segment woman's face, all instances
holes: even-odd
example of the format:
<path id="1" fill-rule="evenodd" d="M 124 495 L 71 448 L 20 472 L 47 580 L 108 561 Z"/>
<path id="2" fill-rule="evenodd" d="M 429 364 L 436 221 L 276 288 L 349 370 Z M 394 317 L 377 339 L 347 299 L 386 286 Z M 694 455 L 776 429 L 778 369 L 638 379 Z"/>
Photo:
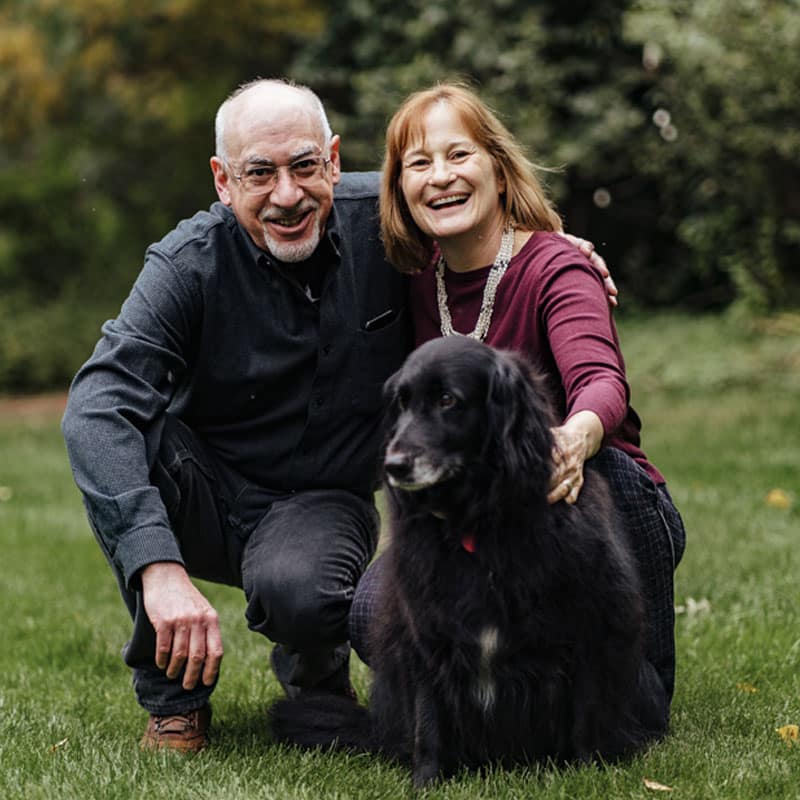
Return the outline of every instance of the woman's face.
<path id="1" fill-rule="evenodd" d="M 413 220 L 425 234 L 442 243 L 453 237 L 473 236 L 483 238 L 503 229 L 504 215 L 500 195 L 505 189 L 498 177 L 494 162 L 488 152 L 476 143 L 454 109 L 446 102 L 436 102 L 424 115 L 422 140 L 412 141 L 402 155 L 401 188 Z"/>

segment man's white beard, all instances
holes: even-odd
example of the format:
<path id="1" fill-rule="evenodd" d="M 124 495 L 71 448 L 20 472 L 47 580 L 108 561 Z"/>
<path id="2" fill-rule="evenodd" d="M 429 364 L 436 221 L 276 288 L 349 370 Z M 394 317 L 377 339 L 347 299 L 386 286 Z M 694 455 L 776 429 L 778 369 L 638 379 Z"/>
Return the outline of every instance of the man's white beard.
<path id="1" fill-rule="evenodd" d="M 265 225 L 264 230 L 266 249 L 278 260 L 285 263 L 296 263 L 307 260 L 315 251 L 321 240 L 321 233 L 317 219 L 315 219 L 312 234 L 302 240 L 295 242 L 289 242 L 277 241 L 271 237 Z"/>

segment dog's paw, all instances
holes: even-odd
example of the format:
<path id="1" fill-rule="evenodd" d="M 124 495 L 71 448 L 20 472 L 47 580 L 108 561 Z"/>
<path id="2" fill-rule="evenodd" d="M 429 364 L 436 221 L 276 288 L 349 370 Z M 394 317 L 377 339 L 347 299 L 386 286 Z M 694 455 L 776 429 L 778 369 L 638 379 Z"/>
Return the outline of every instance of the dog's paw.
<path id="1" fill-rule="evenodd" d="M 413 785 L 416 790 L 422 790 L 428 788 L 437 780 L 440 771 L 438 762 L 435 758 L 431 758 L 414 764 L 412 772 L 412 777 Z"/>

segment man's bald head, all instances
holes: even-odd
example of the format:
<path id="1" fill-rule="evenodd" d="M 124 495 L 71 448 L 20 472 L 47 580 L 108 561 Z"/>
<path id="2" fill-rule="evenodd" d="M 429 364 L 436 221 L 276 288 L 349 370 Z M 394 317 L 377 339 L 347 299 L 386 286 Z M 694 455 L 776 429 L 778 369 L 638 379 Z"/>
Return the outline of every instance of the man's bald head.
<path id="1" fill-rule="evenodd" d="M 236 137 L 239 123 L 246 126 L 255 115 L 263 115 L 266 108 L 296 109 L 298 113 L 306 113 L 315 118 L 320 131 L 322 141 L 327 144 L 331 140 L 332 132 L 325 110 L 318 96 L 310 88 L 281 79 L 258 79 L 242 85 L 231 94 L 222 104 L 217 113 L 215 123 L 215 147 L 217 157 L 226 161 L 231 144 L 230 139 Z"/>

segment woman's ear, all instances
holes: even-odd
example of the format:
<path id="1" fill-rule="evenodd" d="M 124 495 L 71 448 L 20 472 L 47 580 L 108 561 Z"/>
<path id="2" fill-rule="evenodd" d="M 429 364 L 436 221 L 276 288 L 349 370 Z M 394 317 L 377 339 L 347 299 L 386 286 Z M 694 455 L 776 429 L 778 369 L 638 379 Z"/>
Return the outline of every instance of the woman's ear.
<path id="1" fill-rule="evenodd" d="M 507 190 L 507 182 L 505 172 L 500 163 L 499 164 L 495 158 L 495 167 L 496 179 L 498 187 L 498 195 L 501 196 L 505 195 Z"/>

